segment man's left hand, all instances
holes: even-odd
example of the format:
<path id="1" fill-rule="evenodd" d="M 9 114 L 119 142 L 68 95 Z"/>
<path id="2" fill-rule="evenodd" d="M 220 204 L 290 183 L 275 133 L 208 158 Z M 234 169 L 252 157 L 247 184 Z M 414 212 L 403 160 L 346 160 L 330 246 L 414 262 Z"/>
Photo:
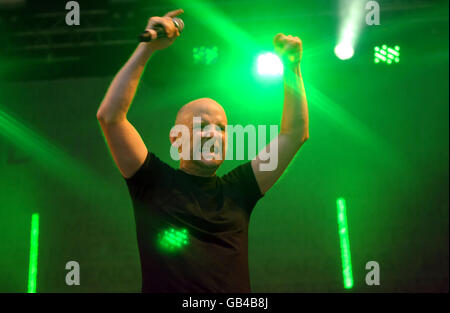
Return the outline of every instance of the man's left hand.
<path id="1" fill-rule="evenodd" d="M 274 38 L 273 42 L 275 47 L 275 51 L 280 57 L 285 66 L 291 67 L 295 67 L 299 65 L 301 60 L 302 54 L 302 42 L 300 38 L 289 35 L 287 36 L 279 32 Z"/>

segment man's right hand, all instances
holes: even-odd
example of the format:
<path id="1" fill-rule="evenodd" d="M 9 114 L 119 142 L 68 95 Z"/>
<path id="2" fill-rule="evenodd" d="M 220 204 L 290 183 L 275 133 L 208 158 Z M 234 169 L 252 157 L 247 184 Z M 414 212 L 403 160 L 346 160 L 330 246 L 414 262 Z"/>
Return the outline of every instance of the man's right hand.
<path id="1" fill-rule="evenodd" d="M 151 17 L 146 28 L 150 33 L 152 35 L 152 39 L 155 39 L 157 35 L 156 31 L 152 28 L 156 25 L 161 25 L 164 29 L 167 35 L 167 38 L 159 38 L 146 44 L 154 50 L 161 50 L 166 48 L 170 46 L 180 34 L 178 29 L 173 22 L 172 18 L 177 16 L 185 12 L 181 9 L 176 9 L 178 10 L 171 11 L 167 13 L 162 17 Z"/>
<path id="2" fill-rule="evenodd" d="M 146 63 L 154 50 L 164 49 L 171 45 L 179 35 L 179 33 L 172 20 L 172 18 L 184 12 L 180 9 L 168 13 L 162 17 L 153 17 L 148 21 L 147 30 L 157 24 L 161 24 L 164 28 L 168 38 L 161 38 L 151 42 L 145 43 L 140 43 L 131 57 L 116 75 L 107 92 L 97 112 L 97 118 L 101 127 L 111 153 L 116 164 L 122 174 L 125 178 L 129 178 L 134 175 L 144 162 L 148 153 L 148 150 L 139 133 L 127 119 L 127 113 L 137 89 L 138 84 Z M 151 29 L 152 36 L 156 35 L 155 31 Z"/>

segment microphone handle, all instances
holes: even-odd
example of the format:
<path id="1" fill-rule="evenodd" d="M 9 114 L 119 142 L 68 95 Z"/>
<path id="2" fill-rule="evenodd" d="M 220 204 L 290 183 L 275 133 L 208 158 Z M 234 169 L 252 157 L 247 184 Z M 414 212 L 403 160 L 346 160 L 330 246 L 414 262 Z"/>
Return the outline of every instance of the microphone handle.
<path id="1" fill-rule="evenodd" d="M 167 37 L 167 35 L 163 27 L 157 25 L 152 29 L 156 31 L 157 35 L 156 39 L 161 38 Z M 148 31 L 144 31 L 144 32 L 140 34 L 139 39 L 140 42 L 148 42 L 152 41 L 152 37 L 150 32 Z"/>

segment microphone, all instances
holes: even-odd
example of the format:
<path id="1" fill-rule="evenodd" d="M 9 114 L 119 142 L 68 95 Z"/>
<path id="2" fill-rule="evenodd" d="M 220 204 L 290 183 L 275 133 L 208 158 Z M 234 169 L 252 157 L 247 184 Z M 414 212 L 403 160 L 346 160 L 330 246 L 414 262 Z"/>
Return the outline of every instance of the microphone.
<path id="1" fill-rule="evenodd" d="M 167 38 L 167 35 L 162 25 L 155 25 L 152 29 L 156 31 L 157 35 L 156 39 L 155 40 L 159 38 Z M 153 40 L 151 34 L 148 29 L 142 33 L 140 34 L 139 39 L 140 42 L 149 42 Z M 181 33 L 184 27 L 184 23 L 181 18 L 175 17 L 172 20 L 174 24 L 178 29 L 180 33 Z"/>

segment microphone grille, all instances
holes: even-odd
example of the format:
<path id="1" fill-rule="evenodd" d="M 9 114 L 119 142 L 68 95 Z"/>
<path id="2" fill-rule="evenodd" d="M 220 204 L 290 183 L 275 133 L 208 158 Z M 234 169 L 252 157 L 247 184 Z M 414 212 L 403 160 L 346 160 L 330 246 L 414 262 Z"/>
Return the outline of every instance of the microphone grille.
<path id="1" fill-rule="evenodd" d="M 175 25 L 181 33 L 181 31 L 182 31 L 184 27 L 184 23 L 183 20 L 177 17 L 176 17 L 172 18 L 172 19 Z"/>

